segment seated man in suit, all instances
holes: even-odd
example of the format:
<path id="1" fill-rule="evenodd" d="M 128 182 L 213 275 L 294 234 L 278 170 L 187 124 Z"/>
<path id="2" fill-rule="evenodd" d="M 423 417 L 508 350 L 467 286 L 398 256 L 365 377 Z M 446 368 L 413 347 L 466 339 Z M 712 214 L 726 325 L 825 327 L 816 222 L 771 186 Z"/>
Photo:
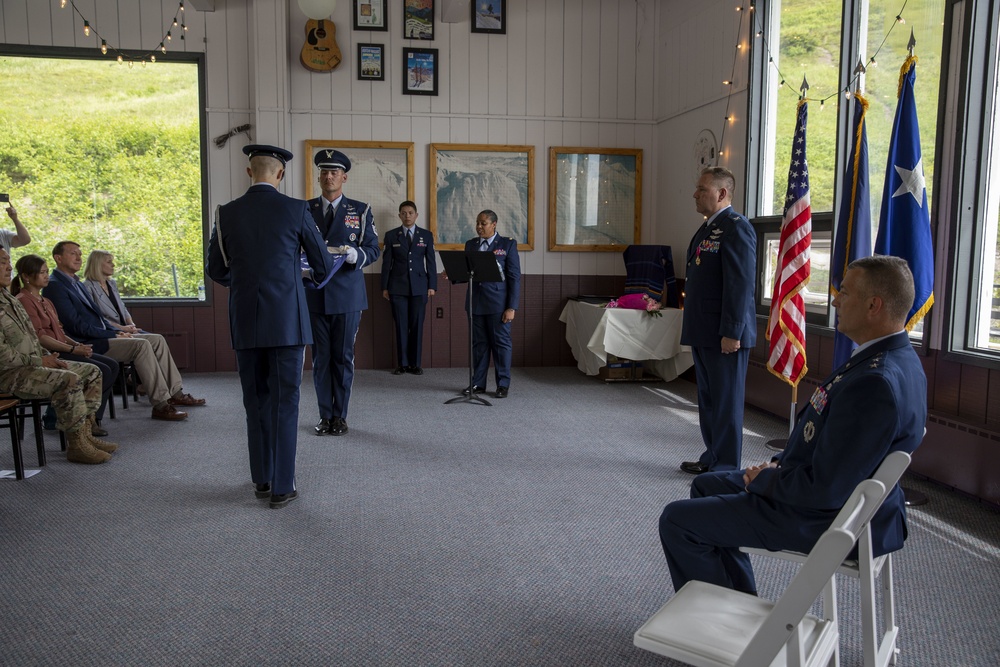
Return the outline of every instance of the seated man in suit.
<path id="1" fill-rule="evenodd" d="M 25 399 L 50 399 L 56 410 L 58 428 L 66 434 L 67 459 L 72 462 L 98 464 L 109 460 L 118 445 L 95 438 L 91 432 L 96 423 L 95 413 L 101 402 L 101 373 L 95 365 L 59 359 L 58 353 L 48 353 L 42 348 L 30 318 L 20 303 L 8 290 L 12 280 L 12 269 L 9 253 L 0 247 L 0 391 Z"/>
<path id="2" fill-rule="evenodd" d="M 861 258 L 851 263 L 833 304 L 838 310 L 838 329 L 859 345 L 852 358 L 832 373 L 814 393 L 798 421 L 784 451 L 769 462 L 739 471 L 721 471 L 699 475 L 692 484 L 691 498 L 667 504 L 659 521 L 660 536 L 675 590 L 696 579 L 756 595 L 756 586 L 749 558 L 739 547 L 809 552 L 862 479 L 870 478 L 887 454 L 899 450 L 913 452 L 922 441 L 927 412 L 926 376 L 904 328 L 914 299 L 913 277 L 905 260 L 887 255 Z M 897 484 L 871 521 L 874 556 L 901 549 L 906 533 L 904 495 Z"/>
<path id="3" fill-rule="evenodd" d="M 133 362 L 146 388 L 153 409 L 151 418 L 168 421 L 180 421 L 187 418 L 187 413 L 177 410 L 175 406 L 204 405 L 204 399 L 196 399 L 183 392 L 179 373 L 167 361 L 170 355 L 165 342 L 155 347 L 150 341 L 116 329 L 101 316 L 99 309 L 82 284 L 77 274 L 82 267 L 82 253 L 79 245 L 71 241 L 63 241 L 56 244 L 52 254 L 57 266 L 42 294 L 54 303 L 65 332 L 73 339 L 93 346 L 94 351 L 112 358 L 121 363 Z"/>

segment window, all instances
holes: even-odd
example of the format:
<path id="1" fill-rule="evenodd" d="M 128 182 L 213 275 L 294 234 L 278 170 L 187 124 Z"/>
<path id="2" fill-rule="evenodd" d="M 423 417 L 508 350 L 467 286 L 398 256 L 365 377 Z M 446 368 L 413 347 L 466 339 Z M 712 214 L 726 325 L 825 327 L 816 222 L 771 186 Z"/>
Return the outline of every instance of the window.
<path id="1" fill-rule="evenodd" d="M 13 250 L 14 259 L 31 252 L 50 260 L 52 247 L 63 239 L 80 243 L 86 257 L 92 249 L 105 249 L 115 256 L 117 283 L 124 297 L 197 299 L 203 280 L 203 205 L 200 61 L 159 61 L 154 64 L 121 64 L 107 57 L 93 59 L 0 55 L 0 78 L 5 84 L 0 104 L 0 191 L 6 192 L 32 237 L 30 245 Z M 10 221 L 2 215 L 0 226 L 9 227 Z"/>
<path id="2" fill-rule="evenodd" d="M 764 4 L 753 31 L 760 31 L 755 52 L 757 70 L 764 72 L 751 99 L 762 140 L 750 149 L 748 171 L 751 183 L 758 183 L 759 191 L 748 195 L 748 210 L 756 224 L 770 224 L 769 216 L 781 216 L 799 91 L 804 76 L 809 85 L 808 156 L 814 229 L 818 213 L 836 216 L 851 119 L 851 105 L 846 103 L 845 86 L 857 90 L 855 74 L 858 65 L 876 57 L 863 77 L 863 87 L 870 104 L 867 121 L 873 243 L 876 237 L 890 136 L 896 107 L 899 70 L 905 60 L 911 28 L 915 35 L 918 60 L 915 92 L 921 133 L 922 156 L 929 206 L 932 195 L 945 7 L 949 0 L 870 0 L 861 4 L 850 0 L 779 0 Z M 813 270 L 808 289 L 810 322 L 816 322 L 816 311 L 823 311 L 826 327 L 831 325 L 828 264 L 830 245 L 814 232 Z M 906 23 L 896 22 L 901 11 Z M 763 284 L 774 279 L 762 276 Z"/>

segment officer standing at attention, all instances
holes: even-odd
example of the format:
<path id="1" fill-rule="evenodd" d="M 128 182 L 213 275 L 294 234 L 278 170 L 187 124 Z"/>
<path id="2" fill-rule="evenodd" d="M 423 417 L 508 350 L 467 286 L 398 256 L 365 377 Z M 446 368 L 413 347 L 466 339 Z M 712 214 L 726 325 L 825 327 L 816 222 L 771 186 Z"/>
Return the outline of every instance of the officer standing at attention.
<path id="1" fill-rule="evenodd" d="M 464 388 L 464 395 L 485 393 L 487 374 L 491 355 L 493 360 L 497 388 L 495 398 L 506 398 L 509 392 L 512 351 L 511 323 L 515 317 L 519 301 L 520 279 L 521 275 L 516 240 L 500 236 L 496 231 L 498 218 L 493 210 L 484 210 L 476 217 L 476 237 L 471 239 L 465 245 L 465 251 L 484 251 L 492 253 L 495 257 L 503 279 L 498 282 L 478 282 L 473 293 L 472 309 L 469 315 L 473 321 L 473 355 L 474 359 L 473 386 Z M 466 297 L 466 310 L 470 306 Z"/>
<path id="2" fill-rule="evenodd" d="M 398 367 L 392 373 L 398 375 L 405 373 L 420 375 L 424 372 L 421 365 L 423 324 L 428 297 L 434 295 L 437 287 L 437 271 L 433 237 L 430 231 L 416 227 L 417 212 L 416 205 L 408 200 L 399 205 L 399 215 L 402 225 L 385 233 L 383 245 L 384 251 L 381 272 L 382 297 L 390 301 L 395 326 Z"/>
<path id="3" fill-rule="evenodd" d="M 361 312 L 367 308 L 367 292 L 362 269 L 376 261 L 380 255 L 378 236 L 370 206 L 366 203 L 347 198 L 342 191 L 352 164 L 344 153 L 331 149 L 322 149 L 313 158 L 320 172 L 318 179 L 322 195 L 308 202 L 313 218 L 329 248 L 346 256 L 345 262 L 322 289 L 307 291 L 306 299 L 309 306 L 314 341 L 312 347 L 313 376 L 320 418 L 314 429 L 317 435 L 343 435 L 348 432 L 347 417 L 354 374 L 355 341 L 361 320 Z"/>
<path id="4" fill-rule="evenodd" d="M 696 210 L 707 219 L 694 235 L 687 252 L 684 313 L 680 343 L 691 346 L 696 372 L 700 428 L 706 449 L 697 461 L 681 462 L 681 470 L 692 474 L 740 468 L 746 375 L 750 352 L 756 340 L 755 281 L 756 277 L 756 235 L 750 223 L 730 206 L 736 182 L 731 171 L 721 166 L 703 169 L 694 194 Z"/>
<path id="5" fill-rule="evenodd" d="M 247 172 L 253 183 L 243 196 L 218 208 L 206 260 L 207 274 L 215 281 L 230 288 L 229 309 L 232 343 L 236 354 L 246 414 L 251 475 L 257 498 L 268 499 L 271 508 L 281 508 L 297 498 L 295 478 L 299 391 L 304 360 L 304 346 L 313 341 L 303 279 L 323 280 L 332 268 L 332 261 L 305 202 L 276 191 L 292 153 L 282 148 L 265 145 L 247 145 L 242 151 L 250 157 Z M 310 276 L 302 276 L 300 248 L 304 251 L 311 267 Z"/>

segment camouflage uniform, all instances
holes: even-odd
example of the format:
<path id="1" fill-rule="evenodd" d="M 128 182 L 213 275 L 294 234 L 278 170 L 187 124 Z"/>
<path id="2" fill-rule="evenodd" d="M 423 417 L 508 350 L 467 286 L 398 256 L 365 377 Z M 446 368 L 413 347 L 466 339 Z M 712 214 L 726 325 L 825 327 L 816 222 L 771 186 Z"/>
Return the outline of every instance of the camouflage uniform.
<path id="1" fill-rule="evenodd" d="M 101 401 L 101 373 L 97 366 L 80 362 L 66 361 L 69 369 L 47 368 L 42 365 L 42 357 L 50 354 L 42 348 L 30 319 L 20 303 L 5 289 L 0 289 L 0 372 L 0 391 L 27 399 L 38 398 L 51 399 L 57 415 L 57 429 L 68 432 L 83 426 L 87 417 L 95 412 Z"/>

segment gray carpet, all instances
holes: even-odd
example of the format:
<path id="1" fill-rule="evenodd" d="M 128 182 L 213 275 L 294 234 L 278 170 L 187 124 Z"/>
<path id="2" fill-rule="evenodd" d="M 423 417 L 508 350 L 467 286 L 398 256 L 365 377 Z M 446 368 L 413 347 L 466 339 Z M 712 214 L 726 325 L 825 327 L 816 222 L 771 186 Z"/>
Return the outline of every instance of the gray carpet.
<path id="1" fill-rule="evenodd" d="M 421 377 L 366 370 L 356 376 L 347 437 L 315 437 L 310 432 L 317 415 L 309 375 L 303 385 L 298 464 L 299 500 L 280 511 L 253 497 L 246 460 L 242 406 L 236 374 L 189 375 L 185 389 L 210 400 L 183 424 L 152 423 L 145 400 L 106 424 L 123 447 L 109 464 L 91 467 L 66 463 L 54 434 L 46 434 L 50 464 L 26 482 L 0 481 L 0 664 L 19 665 L 675 665 L 632 646 L 632 633 L 673 593 L 656 534 L 656 520 L 665 502 L 686 496 L 691 477 L 676 470 L 679 461 L 696 458 L 701 448 L 691 383 L 605 384 L 569 368 L 515 369 L 510 397 L 490 407 L 444 404 L 468 378 L 461 369 L 430 369 Z M 995 613 L 1000 604 L 1000 524 L 997 509 L 908 477 L 906 484 L 930 494 L 931 504 L 911 512 L 911 538 L 896 560 L 901 666 L 1000 665 Z M 841 590 L 843 665 L 860 664 L 856 582 L 844 581 Z M 763 442 L 786 432 L 783 421 L 748 410 L 744 462 L 766 459 Z M 762 595 L 776 597 L 794 573 L 793 565 L 762 558 L 757 575 Z M 0 469 L 12 466 L 8 444 L 0 440 Z M 35 452 L 25 443 L 30 468 Z"/>

